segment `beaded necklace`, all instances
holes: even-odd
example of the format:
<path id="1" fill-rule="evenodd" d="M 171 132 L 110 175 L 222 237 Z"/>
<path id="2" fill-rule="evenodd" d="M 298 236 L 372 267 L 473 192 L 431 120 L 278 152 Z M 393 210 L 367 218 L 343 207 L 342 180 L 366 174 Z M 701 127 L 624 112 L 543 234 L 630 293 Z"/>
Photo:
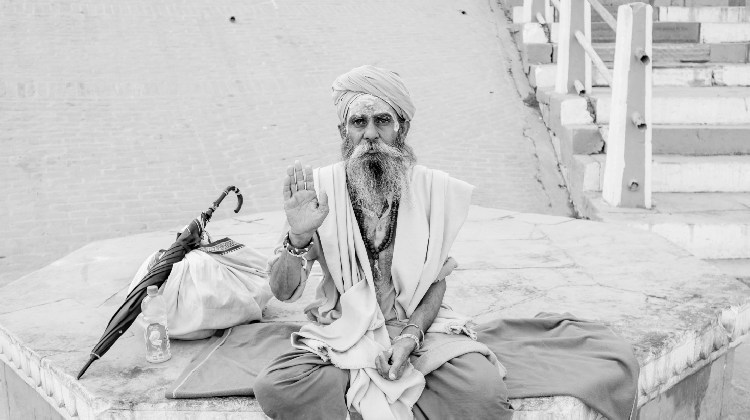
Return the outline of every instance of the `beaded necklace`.
<path id="1" fill-rule="evenodd" d="M 387 233 L 380 246 L 375 247 L 374 243 L 369 240 L 366 233 L 364 215 L 361 207 L 357 204 L 353 194 L 350 190 L 350 199 L 353 205 L 356 220 L 358 224 L 361 236 L 366 247 L 371 267 L 379 279 L 381 275 L 378 262 L 379 254 L 390 245 L 394 237 L 399 206 L 399 202 L 397 198 L 393 198 L 391 206 L 391 212 L 389 216 L 389 228 Z"/>

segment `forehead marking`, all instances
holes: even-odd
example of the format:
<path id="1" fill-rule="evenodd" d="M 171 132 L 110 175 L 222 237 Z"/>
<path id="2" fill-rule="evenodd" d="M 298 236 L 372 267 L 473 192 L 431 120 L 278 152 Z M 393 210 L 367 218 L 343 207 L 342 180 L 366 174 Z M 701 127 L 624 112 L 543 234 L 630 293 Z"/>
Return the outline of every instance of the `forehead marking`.
<path id="1" fill-rule="evenodd" d="M 349 110 L 349 115 L 359 114 L 372 115 L 378 113 L 387 113 L 394 117 L 395 117 L 395 113 L 391 106 L 381 99 L 369 94 L 364 94 L 355 99 L 350 105 Z"/>

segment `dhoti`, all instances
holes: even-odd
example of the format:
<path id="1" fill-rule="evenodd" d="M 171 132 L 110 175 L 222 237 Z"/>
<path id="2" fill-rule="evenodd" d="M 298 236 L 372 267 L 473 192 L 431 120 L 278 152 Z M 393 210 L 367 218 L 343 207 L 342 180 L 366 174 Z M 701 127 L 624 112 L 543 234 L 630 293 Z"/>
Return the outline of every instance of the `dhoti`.
<path id="1" fill-rule="evenodd" d="M 349 382 L 349 371 L 340 369 L 307 351 L 294 350 L 280 356 L 261 372 L 254 386 L 255 395 L 264 412 L 273 419 L 345 419 L 348 413 L 345 397 Z M 468 353 L 451 360 L 425 376 L 426 386 L 413 410 L 416 419 L 510 419 L 513 413 L 508 400 L 508 392 L 497 368 L 484 356 L 478 353 Z"/>

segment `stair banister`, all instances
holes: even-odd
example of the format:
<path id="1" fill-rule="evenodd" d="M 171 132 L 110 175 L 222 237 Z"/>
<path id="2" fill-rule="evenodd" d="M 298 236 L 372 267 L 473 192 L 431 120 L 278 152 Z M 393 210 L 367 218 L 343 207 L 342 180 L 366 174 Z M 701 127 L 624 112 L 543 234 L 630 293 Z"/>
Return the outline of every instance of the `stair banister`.
<path id="1" fill-rule="evenodd" d="M 586 0 L 560 0 L 558 42 L 557 69 L 555 91 L 562 94 L 577 93 L 576 84 L 582 84 L 585 92 L 590 92 L 592 87 L 591 74 L 592 63 L 590 58 L 576 38 L 575 33 L 580 31 L 586 39 L 590 39 L 591 24 L 591 6 Z"/>
<path id="2" fill-rule="evenodd" d="M 523 9 L 523 22 L 537 22 L 543 25 L 545 24 L 554 22 L 554 12 L 550 3 L 550 0 L 524 0 Z"/>
<path id="3" fill-rule="evenodd" d="M 652 96 L 652 7 L 644 3 L 630 3 L 619 7 L 617 20 L 615 58 L 613 76 L 609 129 L 606 146 L 606 160 L 602 190 L 602 197 L 609 205 L 617 207 L 628 207 L 651 208 L 651 184 L 652 140 L 651 106 Z"/>

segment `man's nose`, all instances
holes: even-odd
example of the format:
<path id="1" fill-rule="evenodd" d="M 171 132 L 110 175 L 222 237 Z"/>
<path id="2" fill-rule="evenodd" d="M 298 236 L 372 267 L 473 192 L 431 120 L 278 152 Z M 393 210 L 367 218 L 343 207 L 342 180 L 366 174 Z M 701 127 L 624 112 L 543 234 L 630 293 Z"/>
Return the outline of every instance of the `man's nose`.
<path id="1" fill-rule="evenodd" d="M 364 132 L 363 138 L 366 140 L 372 141 L 377 139 L 379 138 L 379 134 L 377 130 L 373 121 L 370 121 L 367 125 Z"/>

